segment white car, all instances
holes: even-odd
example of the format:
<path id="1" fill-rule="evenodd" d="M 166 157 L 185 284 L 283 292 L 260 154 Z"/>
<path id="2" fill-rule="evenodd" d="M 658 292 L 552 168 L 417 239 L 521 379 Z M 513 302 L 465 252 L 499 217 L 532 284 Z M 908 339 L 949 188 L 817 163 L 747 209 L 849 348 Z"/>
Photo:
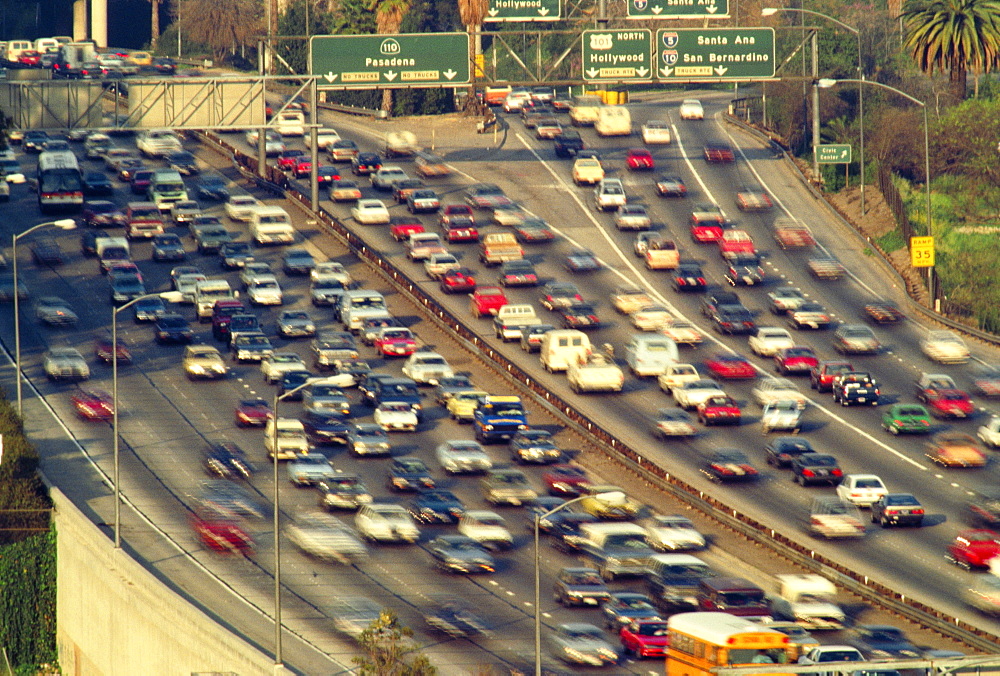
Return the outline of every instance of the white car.
<path id="1" fill-rule="evenodd" d="M 648 230 L 652 225 L 651 218 L 645 206 L 638 204 L 625 204 L 617 209 L 613 217 L 615 226 L 620 230 Z"/>
<path id="2" fill-rule="evenodd" d="M 461 534 L 474 540 L 488 549 L 505 549 L 513 546 L 513 536 L 506 525 L 506 521 L 498 514 L 492 511 L 484 510 L 470 510 L 463 513 L 459 521 L 457 530 Z"/>
<path id="3" fill-rule="evenodd" d="M 247 287 L 247 295 L 251 304 L 256 305 L 275 305 L 279 306 L 283 304 L 283 292 L 275 276 L 273 275 L 259 275 L 252 278 Z"/>
<path id="4" fill-rule="evenodd" d="M 437 253 L 430 256 L 424 263 L 424 267 L 427 274 L 431 279 L 438 279 L 448 271 L 454 269 L 459 269 L 461 265 L 460 261 L 453 255 L 449 253 Z"/>
<path id="5" fill-rule="evenodd" d="M 796 309 L 808 300 L 798 288 L 785 286 L 776 288 L 775 290 L 767 294 L 771 304 L 771 311 L 775 314 L 784 314 L 791 310 Z"/>
<path id="6" fill-rule="evenodd" d="M 514 227 L 519 225 L 531 215 L 522 207 L 516 204 L 512 204 L 494 208 L 493 213 L 492 220 L 495 224 L 508 227 Z"/>
<path id="7" fill-rule="evenodd" d="M 278 132 L 269 129 L 265 133 L 265 154 L 268 156 L 275 156 L 280 154 L 286 150 L 286 145 L 282 137 Z M 245 137 L 247 144 L 256 149 L 258 145 L 259 134 L 259 130 L 254 129 L 246 132 Z"/>
<path id="8" fill-rule="evenodd" d="M 652 120 L 641 126 L 642 139 L 645 144 L 671 144 L 672 138 L 669 124 L 663 121 Z"/>
<path id="9" fill-rule="evenodd" d="M 395 165 L 390 165 L 381 167 L 371 175 L 370 179 L 372 187 L 378 190 L 391 190 L 395 182 L 406 180 L 409 178 L 405 171 L 400 167 Z"/>
<path id="10" fill-rule="evenodd" d="M 296 516 L 294 522 L 287 527 L 287 533 L 290 541 L 305 553 L 323 561 L 335 561 L 346 564 L 357 562 L 367 557 L 367 548 L 354 532 L 334 516 L 321 513 L 305 513 Z"/>
<path id="11" fill-rule="evenodd" d="M 336 279 L 346 286 L 351 284 L 352 280 L 351 274 L 347 270 L 343 264 L 333 261 L 318 262 L 310 272 L 311 281 L 328 278 Z"/>
<path id="12" fill-rule="evenodd" d="M 473 440 L 460 439 L 446 441 L 438 446 L 436 450 L 436 457 L 443 470 L 448 474 L 455 474 L 484 472 L 492 468 L 492 461 L 481 444 Z"/>
<path id="13" fill-rule="evenodd" d="M 367 224 L 388 224 L 390 221 L 390 215 L 388 209 L 382 201 L 377 199 L 362 199 L 357 202 L 356 206 L 351 209 L 351 215 L 358 223 Z"/>
<path id="14" fill-rule="evenodd" d="M 786 378 L 768 378 L 758 382 L 751 392 L 752 399 L 762 406 L 785 400 L 795 401 L 803 409 L 806 404 L 806 400 L 792 381 Z"/>
<path id="15" fill-rule="evenodd" d="M 411 408 L 410 404 L 401 402 L 385 402 L 376 407 L 373 418 L 375 423 L 385 431 L 404 431 L 415 432 L 419 421 L 416 412 Z"/>
<path id="16" fill-rule="evenodd" d="M 988 447 L 996 448 L 1000 447 L 1000 416 L 992 416 L 986 424 L 978 428 L 977 433 L 978 438 Z"/>
<path id="17" fill-rule="evenodd" d="M 750 337 L 748 343 L 751 350 L 756 354 L 761 356 L 772 357 L 780 350 L 796 346 L 796 342 L 788 330 L 780 327 L 759 327 L 756 334 Z"/>
<path id="18" fill-rule="evenodd" d="M 703 343 L 703 337 L 699 330 L 692 324 L 688 321 L 671 317 L 659 328 L 660 332 L 672 340 L 679 345 L 687 345 L 694 346 Z"/>
<path id="19" fill-rule="evenodd" d="M 181 294 L 183 303 L 193 303 L 196 286 L 199 282 L 207 280 L 207 276 L 200 273 L 187 273 L 179 276 L 174 280 L 175 290 Z"/>
<path id="20" fill-rule="evenodd" d="M 703 549 L 706 545 L 705 536 L 699 532 L 689 518 L 678 515 L 654 515 L 645 526 L 647 534 L 646 538 L 650 545 L 659 551 L 665 552 Z"/>
<path id="21" fill-rule="evenodd" d="M 424 351 L 416 351 L 409 357 L 402 367 L 402 373 L 417 383 L 422 384 L 436 385 L 444 378 L 453 377 L 454 371 L 443 356 L 437 353 Z"/>
<path id="22" fill-rule="evenodd" d="M 614 178 L 603 178 L 594 190 L 594 197 L 595 207 L 600 211 L 606 211 L 626 205 L 627 198 L 623 183 L 620 179 Z"/>
<path id="23" fill-rule="evenodd" d="M 877 475 L 865 474 L 849 474 L 844 477 L 836 489 L 837 496 L 842 500 L 849 502 L 860 507 L 870 507 L 884 495 L 888 494 L 888 490 L 883 481 Z"/>
<path id="24" fill-rule="evenodd" d="M 273 276 L 269 264 L 262 261 L 248 261 L 240 272 L 239 278 L 244 289 L 249 286 L 253 279 L 262 276 Z"/>
<path id="25" fill-rule="evenodd" d="M 280 380 L 284 373 L 292 371 L 308 371 L 308 367 L 301 358 L 295 352 L 275 352 L 269 355 L 265 355 L 262 359 L 260 369 L 267 383 L 273 384 Z"/>
<path id="26" fill-rule="evenodd" d="M 780 400 L 763 404 L 763 410 L 761 418 L 762 433 L 767 434 L 773 431 L 783 431 L 797 433 L 801 430 L 802 409 L 797 400 Z"/>
<path id="27" fill-rule="evenodd" d="M 725 396 L 725 392 L 715 380 L 701 378 L 695 381 L 682 383 L 672 388 L 672 395 L 679 407 L 688 410 L 693 409 L 713 396 Z"/>
<path id="28" fill-rule="evenodd" d="M 90 378 L 90 369 L 85 359 L 77 349 L 70 347 L 54 347 L 49 350 L 44 359 L 43 365 L 44 371 L 49 380 L 86 380 Z"/>
<path id="29" fill-rule="evenodd" d="M 920 344 L 921 349 L 925 356 L 936 362 L 946 364 L 955 364 L 966 363 L 970 358 L 969 350 L 963 339 L 953 332 L 944 330 L 929 331 L 926 336 L 921 339 Z"/>
<path id="30" fill-rule="evenodd" d="M 231 220 L 246 222 L 250 220 L 254 211 L 264 205 L 252 195 L 232 195 L 224 206 L 225 213 Z"/>
<path id="31" fill-rule="evenodd" d="M 317 130 L 317 145 L 319 149 L 326 150 L 332 144 L 340 140 L 341 138 L 338 132 L 329 128 L 321 128 Z M 308 133 L 304 135 L 304 142 L 307 147 L 311 147 L 311 134 Z"/>
<path id="32" fill-rule="evenodd" d="M 696 99 L 684 99 L 679 108 L 679 115 L 682 120 L 704 120 L 704 109 L 700 101 Z"/>
<path id="33" fill-rule="evenodd" d="M 404 507 L 393 504 L 373 503 L 360 508 L 355 517 L 355 526 L 362 538 L 370 541 L 385 542 L 401 542 L 414 543 L 419 539 L 420 530 Z"/>
<path id="34" fill-rule="evenodd" d="M 642 331 L 655 331 L 666 325 L 667 322 L 673 318 L 670 312 L 666 307 L 659 305 L 648 305 L 631 314 L 630 318 L 633 326 Z"/>

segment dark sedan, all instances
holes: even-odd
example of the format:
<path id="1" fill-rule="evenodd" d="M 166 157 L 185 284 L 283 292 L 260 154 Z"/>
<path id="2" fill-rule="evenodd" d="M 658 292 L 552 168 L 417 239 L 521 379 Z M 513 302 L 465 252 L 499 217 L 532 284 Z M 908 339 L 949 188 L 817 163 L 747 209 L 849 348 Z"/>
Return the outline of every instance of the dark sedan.
<path id="1" fill-rule="evenodd" d="M 707 286 L 707 281 L 701 268 L 700 265 L 691 263 L 682 263 L 676 269 L 673 276 L 672 283 L 674 290 L 680 292 L 694 292 L 703 291 Z"/>
<path id="2" fill-rule="evenodd" d="M 554 310 L 561 315 L 563 328 L 569 329 L 588 330 L 600 328 L 601 322 L 596 313 L 594 305 L 589 303 L 576 303 L 565 307 Z"/>
<path id="3" fill-rule="evenodd" d="M 435 487 L 435 483 L 428 467 L 423 461 L 415 457 L 402 457 L 393 459 L 388 470 L 387 483 L 392 490 L 399 491 L 409 491 L 431 489 Z"/>
<path id="4" fill-rule="evenodd" d="M 366 176 L 378 171 L 382 164 L 382 160 L 376 153 L 366 152 L 360 152 L 351 159 L 352 170 L 355 175 L 362 176 Z"/>
<path id="5" fill-rule="evenodd" d="M 879 500 L 871 505 L 871 523 L 878 523 L 884 528 L 891 526 L 909 526 L 920 527 L 923 522 L 925 511 L 920 502 L 911 494 L 891 493 L 882 496 Z"/>
<path id="6" fill-rule="evenodd" d="M 780 468 L 790 468 L 793 459 L 801 455 L 815 452 L 809 441 L 798 437 L 783 436 L 774 438 L 765 448 L 766 460 L 768 465 Z"/>
<path id="7" fill-rule="evenodd" d="M 84 224 L 90 227 L 124 227 L 127 223 L 127 217 L 122 209 L 113 202 L 106 200 L 89 200 L 84 203 L 82 217 Z"/>
<path id="8" fill-rule="evenodd" d="M 491 573 L 496 571 L 496 564 L 491 554 L 481 545 L 471 538 L 461 535 L 442 535 L 429 543 L 427 548 L 439 569 L 449 572 L 466 574 L 481 573 Z"/>
<path id="9" fill-rule="evenodd" d="M 185 176 L 197 175 L 201 170 L 194 155 L 187 151 L 182 151 L 169 154 L 166 158 L 166 162 L 170 168 Z"/>
<path id="10" fill-rule="evenodd" d="M 306 434 L 310 442 L 315 445 L 334 444 L 345 444 L 351 427 L 344 416 L 313 410 L 306 410 L 301 420 L 304 426 Z"/>
<path id="11" fill-rule="evenodd" d="M 187 320 L 182 316 L 178 314 L 168 314 L 161 317 L 156 321 L 155 328 L 155 336 L 156 342 L 160 344 L 173 343 L 190 343 L 193 337 L 193 332 Z"/>
<path id="12" fill-rule="evenodd" d="M 794 481 L 803 486 L 818 484 L 836 485 L 843 477 L 843 472 L 834 456 L 820 453 L 805 453 L 792 458 L 791 465 Z"/>
<path id="13" fill-rule="evenodd" d="M 409 504 L 408 509 L 411 516 L 418 522 L 428 524 L 437 523 L 456 524 L 465 510 L 463 503 L 452 492 L 443 490 L 429 490 L 421 493 Z"/>
<path id="14" fill-rule="evenodd" d="M 201 179 L 196 186 L 196 193 L 199 199 L 207 199 L 221 201 L 225 201 L 231 196 L 225 180 L 219 176 L 208 176 Z"/>
<path id="15" fill-rule="evenodd" d="M 113 194 L 113 186 L 111 181 L 104 173 L 98 172 L 89 172 L 83 176 L 82 187 L 84 194 L 88 196 L 109 196 Z"/>

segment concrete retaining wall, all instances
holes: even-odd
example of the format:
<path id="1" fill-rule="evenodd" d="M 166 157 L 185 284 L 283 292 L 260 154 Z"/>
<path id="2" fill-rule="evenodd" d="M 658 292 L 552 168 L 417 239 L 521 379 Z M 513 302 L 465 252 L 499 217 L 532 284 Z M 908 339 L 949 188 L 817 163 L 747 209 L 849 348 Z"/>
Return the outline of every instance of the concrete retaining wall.
<path id="1" fill-rule="evenodd" d="M 59 658 L 64 674 L 85 676 L 100 675 L 183 675 L 211 673 L 242 676 L 275 674 L 273 659 L 231 633 L 168 588 L 123 551 L 114 550 L 112 541 L 93 524 L 57 489 L 51 487 L 51 493 L 55 506 L 54 515 L 57 532 L 57 637 Z"/>

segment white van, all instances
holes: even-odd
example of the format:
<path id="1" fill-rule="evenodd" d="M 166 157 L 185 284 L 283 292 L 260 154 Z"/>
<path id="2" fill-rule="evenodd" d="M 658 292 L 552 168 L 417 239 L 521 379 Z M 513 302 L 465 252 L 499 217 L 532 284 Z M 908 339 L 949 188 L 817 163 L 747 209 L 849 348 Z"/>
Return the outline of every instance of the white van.
<path id="1" fill-rule="evenodd" d="M 34 51 L 34 45 L 32 41 L 28 40 L 11 40 L 6 43 L 6 50 L 5 57 L 7 61 L 16 62 L 24 51 Z"/>
<path id="2" fill-rule="evenodd" d="M 289 215 L 284 208 L 276 206 L 261 206 L 250 214 L 250 235 L 258 245 L 282 244 L 288 244 L 293 242 L 295 232 Z"/>
<path id="3" fill-rule="evenodd" d="M 632 127 L 631 116 L 627 108 L 616 106 L 606 106 L 599 109 L 594 125 L 595 132 L 600 136 L 630 136 L 632 133 Z"/>
<path id="4" fill-rule="evenodd" d="M 550 372 L 566 371 L 571 363 L 577 363 L 582 359 L 586 359 L 592 352 L 592 347 L 588 335 L 581 331 L 569 329 L 551 330 L 542 335 L 540 358 L 544 369 Z"/>
<path id="5" fill-rule="evenodd" d="M 194 302 L 196 306 L 197 315 L 200 321 L 207 321 L 211 319 L 216 301 L 221 300 L 234 299 L 238 297 L 238 293 L 233 291 L 227 280 L 213 279 L 196 282 L 194 293 Z"/>
<path id="6" fill-rule="evenodd" d="M 625 348 L 625 356 L 626 362 L 632 372 L 637 376 L 658 376 L 663 374 L 670 365 L 676 364 L 680 356 L 675 342 L 669 338 L 659 334 L 651 333 L 649 334 L 637 334 L 633 336 Z"/>
<path id="7" fill-rule="evenodd" d="M 41 54 L 44 54 L 57 51 L 60 46 L 59 41 L 54 38 L 40 38 L 35 41 L 34 48 L 37 51 Z"/>
<path id="8" fill-rule="evenodd" d="M 604 106 L 604 104 L 600 97 L 595 95 L 582 95 L 573 97 L 569 115 L 573 126 L 592 126 L 596 122 L 599 112 Z"/>
<path id="9" fill-rule="evenodd" d="M 305 136 L 305 116 L 300 110 L 286 110 L 278 114 L 274 127 L 283 136 Z"/>

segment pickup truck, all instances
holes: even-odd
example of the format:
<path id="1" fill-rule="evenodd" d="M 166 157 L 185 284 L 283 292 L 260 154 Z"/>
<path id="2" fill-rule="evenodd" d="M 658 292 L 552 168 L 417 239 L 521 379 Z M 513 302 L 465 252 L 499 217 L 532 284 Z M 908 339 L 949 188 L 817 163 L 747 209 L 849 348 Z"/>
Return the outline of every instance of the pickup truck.
<path id="1" fill-rule="evenodd" d="M 656 553 L 647 543 L 646 530 L 639 524 L 598 522 L 580 524 L 580 537 L 574 542 L 579 551 L 594 562 L 603 579 L 611 581 L 621 576 L 642 576 L 646 574 L 651 559 Z"/>
<path id="2" fill-rule="evenodd" d="M 227 231 L 225 227 L 219 224 L 206 224 L 204 225 L 196 224 L 191 227 L 197 247 L 199 253 L 204 254 L 209 253 L 213 254 L 218 253 L 224 244 L 232 241 L 232 235 Z"/>
<path id="3" fill-rule="evenodd" d="M 815 245 L 815 240 L 811 232 L 807 226 L 792 219 L 784 218 L 775 219 L 774 228 L 774 237 L 776 241 L 782 249 L 791 249 L 808 248 Z"/>
<path id="4" fill-rule="evenodd" d="M 433 233 L 421 232 L 423 233 L 414 233 L 409 236 L 407 248 L 407 256 L 413 261 L 420 261 L 427 260 L 432 254 L 447 253 L 447 249 L 442 242 L 440 235 Z"/>
<path id="5" fill-rule="evenodd" d="M 647 240 L 643 258 L 647 269 L 653 270 L 668 269 L 668 270 L 677 268 L 680 262 L 680 254 L 675 242 L 671 239 L 660 237 L 654 237 Z"/>
<path id="6" fill-rule="evenodd" d="M 513 233 L 489 233 L 482 238 L 480 256 L 480 261 L 487 266 L 495 266 L 507 261 L 523 259 L 524 252 Z"/>
<path id="7" fill-rule="evenodd" d="M 397 241 L 408 241 L 411 234 L 425 233 L 425 229 L 424 225 L 418 221 L 413 219 L 406 218 L 396 221 L 390 221 L 390 235 Z"/>
<path id="8" fill-rule="evenodd" d="M 784 574 L 775 576 L 780 586 L 778 595 L 771 598 L 771 606 L 774 617 L 791 621 L 808 630 L 827 631 L 836 631 L 844 628 L 846 617 L 845 613 L 835 601 L 836 587 L 827 579 L 815 574 Z"/>
<path id="9" fill-rule="evenodd" d="M 577 393 L 594 392 L 620 392 L 623 387 L 625 378 L 622 369 L 611 360 L 600 354 L 592 354 L 585 360 L 580 360 L 575 363 L 570 364 L 567 370 L 568 381 L 572 390 Z"/>
<path id="10" fill-rule="evenodd" d="M 473 315 L 478 318 L 486 317 L 497 314 L 501 308 L 508 304 L 508 300 L 502 288 L 497 286 L 479 286 L 470 296 L 470 306 Z"/>
<path id="11" fill-rule="evenodd" d="M 486 396 L 480 400 L 473 414 L 473 421 L 476 440 L 482 443 L 489 443 L 508 440 L 519 431 L 528 428 L 526 414 L 520 396 Z"/>
<path id="12" fill-rule="evenodd" d="M 535 308 L 529 304 L 507 304 L 497 310 L 494 320 L 495 336 L 505 342 L 521 339 L 523 329 L 540 324 L 542 320 L 536 315 Z"/>

